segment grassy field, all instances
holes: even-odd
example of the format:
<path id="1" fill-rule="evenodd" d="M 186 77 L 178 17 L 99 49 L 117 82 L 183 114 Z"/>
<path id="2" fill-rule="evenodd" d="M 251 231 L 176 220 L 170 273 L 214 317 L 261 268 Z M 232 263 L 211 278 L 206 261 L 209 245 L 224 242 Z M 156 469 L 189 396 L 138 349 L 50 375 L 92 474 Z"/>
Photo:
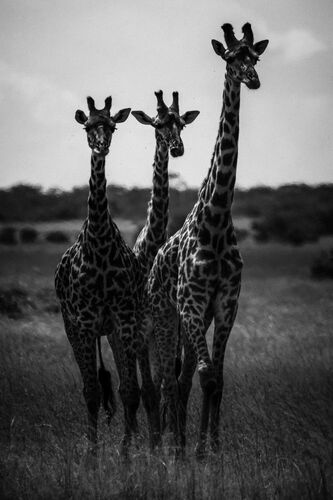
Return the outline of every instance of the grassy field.
<path id="1" fill-rule="evenodd" d="M 163 450 L 153 456 L 148 452 L 145 416 L 141 406 L 139 413 L 141 435 L 128 462 L 124 463 L 119 453 L 122 424 L 121 404 L 109 430 L 102 411 L 100 417 L 98 470 L 92 470 L 86 462 L 85 411 L 80 378 L 67 341 L 53 290 L 53 274 L 56 263 L 64 249 L 63 245 L 41 244 L 0 247 L 0 440 L 0 499 L 7 499 L 222 499 L 327 499 L 333 497 L 332 443 L 333 433 L 332 380 L 333 362 L 333 281 L 312 281 L 308 268 L 318 248 L 313 244 L 298 248 L 269 244 L 260 246 L 245 240 L 242 251 L 245 262 L 244 277 L 238 316 L 227 349 L 226 357 L 222 428 L 223 446 L 220 456 L 210 456 L 204 463 L 198 463 L 194 457 L 200 402 L 200 393 L 196 378 L 190 401 L 187 457 L 184 461 L 175 463 Z M 105 356 L 108 366 L 113 366 L 112 355 L 104 342 Z"/>

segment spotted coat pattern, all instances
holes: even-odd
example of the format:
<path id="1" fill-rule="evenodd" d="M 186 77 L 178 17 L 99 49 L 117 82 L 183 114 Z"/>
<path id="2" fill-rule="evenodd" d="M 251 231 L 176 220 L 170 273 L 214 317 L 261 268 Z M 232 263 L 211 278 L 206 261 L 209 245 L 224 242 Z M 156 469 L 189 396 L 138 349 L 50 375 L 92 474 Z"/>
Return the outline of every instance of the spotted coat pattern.
<path id="1" fill-rule="evenodd" d="M 237 243 L 231 212 L 235 184 L 238 148 L 240 92 L 241 81 L 251 88 L 259 88 L 259 80 L 253 66 L 256 62 L 249 50 L 254 44 L 243 39 L 240 43 L 234 37 L 232 41 L 233 57 L 228 63 L 223 46 L 218 42 L 214 49 L 227 63 L 223 97 L 223 103 L 216 142 L 210 168 L 200 190 L 197 202 L 188 216 L 182 228 L 166 242 L 158 252 L 151 271 L 148 284 L 149 297 L 153 320 L 153 335 L 157 346 L 160 373 L 154 374 L 157 386 L 163 376 L 163 389 L 167 410 L 168 425 L 174 437 L 176 447 L 185 447 L 186 408 L 194 371 L 197 365 L 203 394 L 202 408 L 197 452 L 199 456 L 205 452 L 207 436 L 209 425 L 212 449 L 218 450 L 219 444 L 219 417 L 223 386 L 223 363 L 226 344 L 236 316 L 241 283 L 242 260 Z M 180 324 L 184 346 L 184 356 L 182 369 L 178 381 L 175 375 L 175 362 L 178 345 L 178 320 Z M 205 334 L 213 319 L 215 323 L 212 354 L 209 353 Z M 231 25 L 224 25 L 225 35 L 230 34 Z"/>

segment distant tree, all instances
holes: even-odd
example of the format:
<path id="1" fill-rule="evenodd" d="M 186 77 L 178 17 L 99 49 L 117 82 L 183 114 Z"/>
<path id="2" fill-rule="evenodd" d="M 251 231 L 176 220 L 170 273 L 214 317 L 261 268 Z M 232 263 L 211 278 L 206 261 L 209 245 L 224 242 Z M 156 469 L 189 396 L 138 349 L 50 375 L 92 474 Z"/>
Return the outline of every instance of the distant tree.
<path id="1" fill-rule="evenodd" d="M 7 226 L 8 227 L 3 227 L 0 231 L 0 243 L 7 245 L 16 245 L 18 242 L 17 235 L 17 231 L 15 227 Z"/>
<path id="2" fill-rule="evenodd" d="M 35 228 L 31 227 L 23 227 L 20 231 L 20 241 L 23 243 L 35 243 L 37 239 L 39 234 L 37 230 Z"/>
<path id="3" fill-rule="evenodd" d="M 69 237 L 65 232 L 58 230 L 56 231 L 51 231 L 46 234 L 45 238 L 48 242 L 55 243 L 64 243 L 69 241 Z"/>
<path id="4" fill-rule="evenodd" d="M 333 279 L 333 247 L 327 251 L 323 251 L 318 255 L 316 257 L 313 262 L 311 266 L 311 275 L 313 278 L 320 279 L 328 278 Z"/>

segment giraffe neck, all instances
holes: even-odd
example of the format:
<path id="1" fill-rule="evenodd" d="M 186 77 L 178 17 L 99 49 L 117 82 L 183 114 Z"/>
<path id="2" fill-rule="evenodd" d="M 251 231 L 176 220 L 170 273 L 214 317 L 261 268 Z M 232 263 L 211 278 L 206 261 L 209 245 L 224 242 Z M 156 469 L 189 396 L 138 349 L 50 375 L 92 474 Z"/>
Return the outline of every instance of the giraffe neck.
<path id="1" fill-rule="evenodd" d="M 146 223 L 139 237 L 135 246 L 136 253 L 144 256 L 150 269 L 157 251 L 166 240 L 166 234 L 168 219 L 169 193 L 168 165 L 169 159 L 168 146 L 165 140 L 156 132 L 156 144 L 153 168 L 153 185 L 151 197 L 148 206 Z"/>
<path id="2" fill-rule="evenodd" d="M 226 225 L 226 218 L 229 218 L 234 192 L 234 187 L 236 179 L 236 172 L 238 152 L 239 118 L 240 92 L 240 83 L 234 81 L 227 72 L 225 78 L 222 110 L 220 118 L 218 133 L 213 155 L 210 169 L 206 179 L 200 191 L 199 196 L 201 198 L 203 207 L 203 219 L 206 224 L 221 227 Z"/>
<path id="3" fill-rule="evenodd" d="M 88 201 L 88 223 L 87 227 L 88 231 L 88 236 L 95 238 L 102 235 L 106 235 L 111 229 L 110 218 L 108 207 L 108 202 L 106 192 L 105 163 L 105 157 L 92 153 L 91 158 L 91 174 L 89 184 L 90 187 Z"/>
<path id="4" fill-rule="evenodd" d="M 169 181 L 168 170 L 169 156 L 167 143 L 156 133 L 156 144 L 153 168 L 153 185 L 151 197 L 148 208 L 147 218 L 148 232 L 148 238 L 151 245 L 156 247 L 156 253 L 161 243 L 161 239 L 164 242 L 166 235 L 166 228 L 168 220 L 169 192 Z"/>

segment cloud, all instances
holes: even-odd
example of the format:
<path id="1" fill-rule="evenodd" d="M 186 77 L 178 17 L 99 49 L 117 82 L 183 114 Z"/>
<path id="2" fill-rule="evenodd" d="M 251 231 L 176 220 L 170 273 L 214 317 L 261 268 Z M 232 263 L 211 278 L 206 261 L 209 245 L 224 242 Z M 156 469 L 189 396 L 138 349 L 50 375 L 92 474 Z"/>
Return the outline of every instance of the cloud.
<path id="1" fill-rule="evenodd" d="M 19 98 L 23 100 L 24 107 L 37 122 L 44 124 L 49 123 L 51 119 L 53 123 L 63 121 L 63 109 L 69 107 L 73 109 L 77 103 L 77 97 L 71 92 L 58 86 L 58 85 L 44 77 L 39 75 L 25 73 L 0 60 L 0 79 L 1 99 L 5 100 L 8 95 L 16 99 Z"/>
<path id="2" fill-rule="evenodd" d="M 272 48 L 281 52 L 285 61 L 289 63 L 303 60 L 323 51 L 328 47 L 312 33 L 304 29 L 294 28 L 285 33 L 276 34 L 271 36 Z"/>

